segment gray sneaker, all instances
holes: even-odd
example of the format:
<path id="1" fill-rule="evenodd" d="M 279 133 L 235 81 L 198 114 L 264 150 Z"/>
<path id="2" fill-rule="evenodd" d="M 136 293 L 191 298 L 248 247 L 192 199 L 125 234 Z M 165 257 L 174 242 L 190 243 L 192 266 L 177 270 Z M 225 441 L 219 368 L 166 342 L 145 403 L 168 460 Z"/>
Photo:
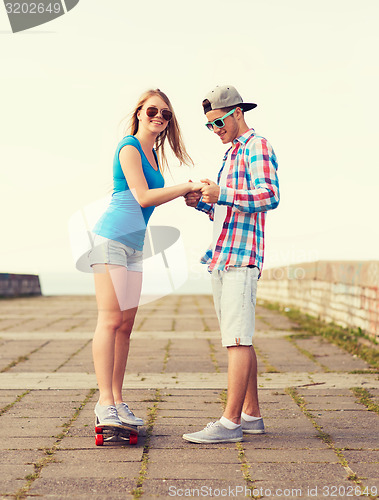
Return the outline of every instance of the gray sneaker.
<path id="1" fill-rule="evenodd" d="M 122 423 L 137 426 L 141 426 L 145 423 L 144 422 L 141 418 L 136 417 L 132 411 L 129 408 L 127 404 L 123 402 L 124 403 L 116 404 L 116 407 L 118 415 L 118 416 Z"/>
<path id="2" fill-rule="evenodd" d="M 115 426 L 122 427 L 122 423 L 118 416 L 117 411 L 115 406 L 111 405 L 103 406 L 97 403 L 94 411 L 97 418 L 97 425 L 101 426 L 105 425 L 110 426 Z"/>
<path id="3" fill-rule="evenodd" d="M 248 421 L 244 420 L 241 416 L 241 425 L 243 433 L 252 434 L 261 434 L 265 433 L 264 423 L 262 417 L 258 420 Z"/>
<path id="4" fill-rule="evenodd" d="M 206 427 L 201 431 L 189 434 L 184 434 L 183 437 L 185 440 L 196 443 L 213 443 L 234 442 L 238 442 L 243 440 L 243 435 L 241 426 L 233 430 L 228 429 L 222 425 L 220 421 L 208 423 Z"/>

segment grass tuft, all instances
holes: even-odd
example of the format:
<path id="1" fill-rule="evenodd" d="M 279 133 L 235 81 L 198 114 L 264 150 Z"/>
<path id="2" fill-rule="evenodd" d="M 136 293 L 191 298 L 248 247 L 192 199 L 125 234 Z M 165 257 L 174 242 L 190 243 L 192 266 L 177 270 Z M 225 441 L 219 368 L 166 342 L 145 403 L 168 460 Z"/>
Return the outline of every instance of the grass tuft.
<path id="1" fill-rule="evenodd" d="M 279 312 L 295 322 L 299 325 L 299 332 L 292 336 L 295 338 L 301 335 L 307 336 L 312 335 L 322 336 L 330 342 L 342 348 L 351 354 L 359 357 L 368 363 L 374 369 L 379 370 L 379 352 L 377 341 L 368 336 L 359 328 L 355 329 L 342 327 L 333 323 L 327 323 L 311 315 L 302 313 L 298 309 L 292 308 L 288 310 L 277 303 L 271 303 L 264 301 L 261 305 L 270 310 L 274 310 Z"/>
<path id="2" fill-rule="evenodd" d="M 146 427 L 146 438 L 141 461 L 141 465 L 138 477 L 136 479 L 136 486 L 131 492 L 134 500 L 138 499 L 144 494 L 143 488 L 143 484 L 147 477 L 148 466 L 149 458 L 150 442 L 153 431 L 154 425 L 157 417 L 159 404 L 162 400 L 161 395 L 159 390 L 157 389 L 155 393 L 154 404 L 148 410 L 148 417 Z"/>
<path id="3" fill-rule="evenodd" d="M 360 387 L 355 387 L 351 389 L 351 390 L 357 398 L 357 401 L 368 409 L 368 411 L 372 411 L 379 415 L 379 406 L 373 399 L 374 396 L 370 394 L 368 390 L 364 388 Z"/>

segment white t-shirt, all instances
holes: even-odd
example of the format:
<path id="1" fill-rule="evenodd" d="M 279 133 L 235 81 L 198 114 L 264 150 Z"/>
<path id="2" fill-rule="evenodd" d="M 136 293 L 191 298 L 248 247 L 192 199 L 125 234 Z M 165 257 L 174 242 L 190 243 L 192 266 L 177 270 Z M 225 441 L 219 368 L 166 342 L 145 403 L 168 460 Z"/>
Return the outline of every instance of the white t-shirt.
<path id="1" fill-rule="evenodd" d="M 227 213 L 227 205 L 220 205 L 216 203 L 214 206 L 213 234 L 213 243 L 212 247 L 214 253 L 218 239 L 220 236 L 222 229 Z M 229 152 L 228 156 L 225 162 L 224 167 L 222 171 L 219 183 L 219 187 L 226 187 L 227 176 L 229 171 L 231 158 L 231 152 Z"/>

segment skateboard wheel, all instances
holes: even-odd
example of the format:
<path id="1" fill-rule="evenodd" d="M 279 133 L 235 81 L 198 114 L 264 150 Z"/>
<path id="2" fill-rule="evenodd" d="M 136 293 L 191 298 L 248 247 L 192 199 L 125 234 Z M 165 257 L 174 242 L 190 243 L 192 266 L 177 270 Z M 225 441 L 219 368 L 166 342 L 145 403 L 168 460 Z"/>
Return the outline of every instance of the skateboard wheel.
<path id="1" fill-rule="evenodd" d="M 96 426 L 95 429 L 95 433 L 98 434 L 103 434 L 103 428 L 99 427 Z"/>
<path id="2" fill-rule="evenodd" d="M 132 445 L 136 445 L 138 441 L 138 434 L 131 433 L 129 439 L 129 443 Z"/>
<path id="3" fill-rule="evenodd" d="M 101 434 L 96 434 L 96 436 L 95 440 L 96 446 L 102 446 L 104 442 L 104 436 Z"/>

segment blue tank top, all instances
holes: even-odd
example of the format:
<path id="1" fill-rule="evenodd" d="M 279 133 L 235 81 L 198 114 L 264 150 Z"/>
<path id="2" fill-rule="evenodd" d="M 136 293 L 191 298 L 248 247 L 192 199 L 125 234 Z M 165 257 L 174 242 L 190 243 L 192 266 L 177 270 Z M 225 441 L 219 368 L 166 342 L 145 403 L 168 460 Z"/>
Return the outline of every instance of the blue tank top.
<path id="1" fill-rule="evenodd" d="M 134 197 L 128 185 L 121 166 L 119 158 L 119 154 L 122 148 L 127 145 L 132 145 L 139 151 L 141 158 L 143 170 L 149 189 L 160 188 L 164 187 L 164 179 L 159 169 L 155 170 L 148 160 L 143 151 L 139 141 L 135 136 L 129 135 L 121 140 L 117 147 L 114 158 L 113 165 L 113 183 L 114 187 L 111 201 L 107 209 L 95 225 L 93 232 L 99 235 L 122 243 L 137 250 L 142 250 L 144 242 L 146 229 L 149 219 L 154 210 L 155 206 L 145 207 L 141 207 Z M 158 160 L 155 150 L 153 150 L 154 156 L 158 166 Z"/>

